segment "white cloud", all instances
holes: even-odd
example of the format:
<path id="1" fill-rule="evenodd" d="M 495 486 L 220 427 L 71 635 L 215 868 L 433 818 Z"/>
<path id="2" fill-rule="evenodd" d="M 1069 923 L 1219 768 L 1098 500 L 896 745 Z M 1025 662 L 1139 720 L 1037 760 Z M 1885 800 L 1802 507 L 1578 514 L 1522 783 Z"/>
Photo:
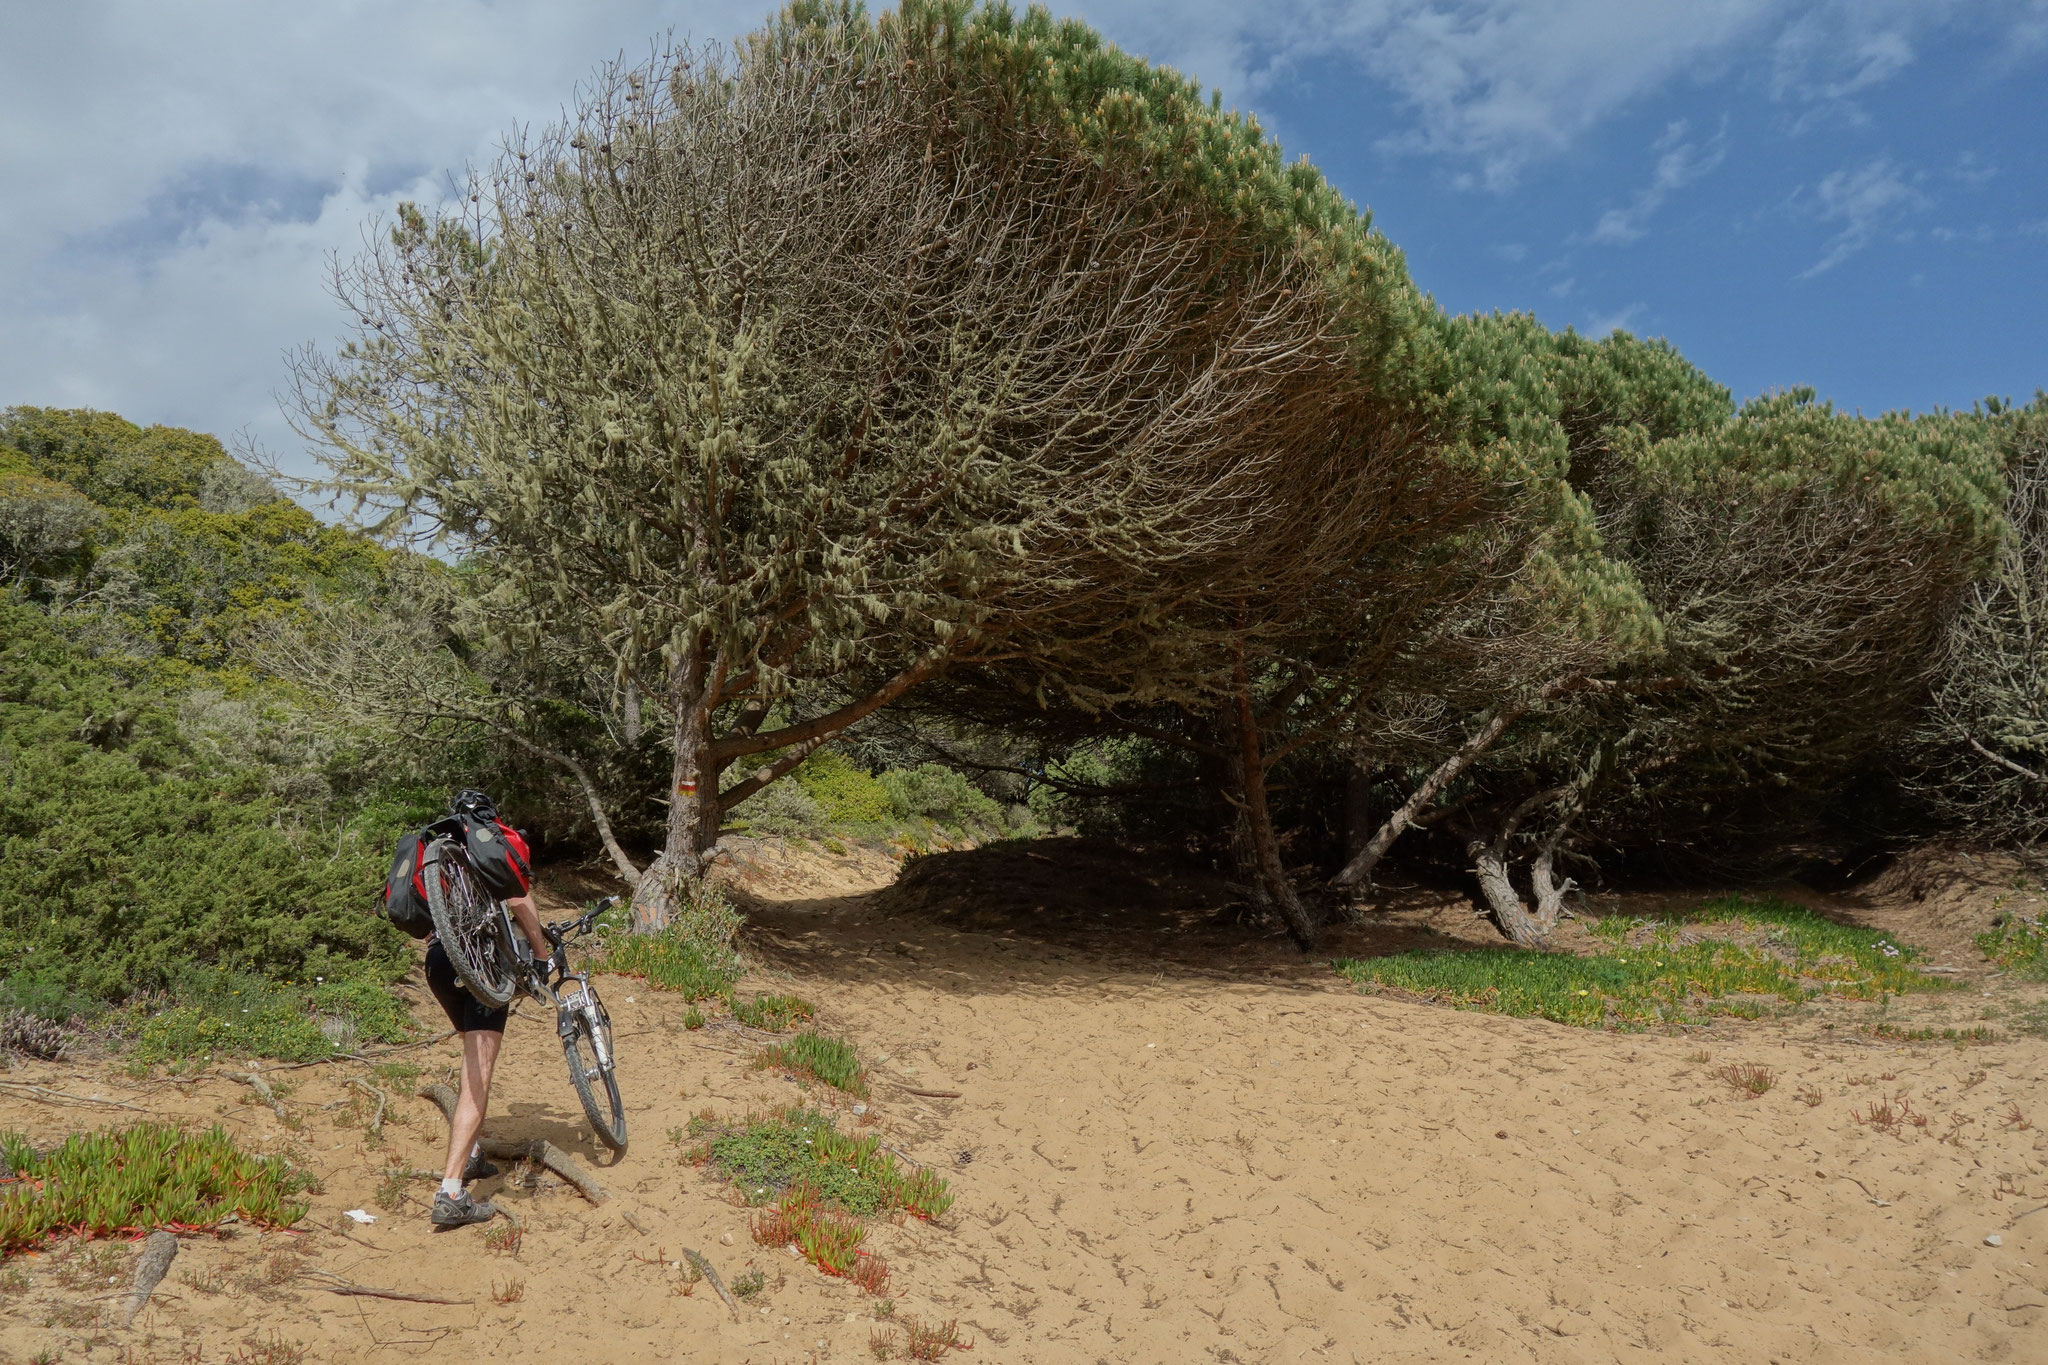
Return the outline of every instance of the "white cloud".
<path id="1" fill-rule="evenodd" d="M 1841 225 L 1818 261 L 1801 275 L 1808 279 L 1835 268 L 1863 249 L 1875 236 L 1909 212 L 1927 207 L 1928 201 L 1901 167 L 1888 156 L 1880 156 L 1859 167 L 1839 170 L 1822 179 L 1814 188 L 1814 215 L 1823 221 Z"/>
<path id="2" fill-rule="evenodd" d="M 1653 147 L 1661 153 L 1650 183 L 1636 194 L 1627 207 L 1606 210 L 1586 238 L 1596 244 L 1630 244 L 1642 238 L 1647 231 L 1647 221 L 1675 191 L 1682 189 L 1716 169 L 1726 157 L 1726 119 L 1719 130 L 1703 145 L 1685 139 L 1689 126 L 1683 121 L 1671 124 Z"/>
<path id="3" fill-rule="evenodd" d="M 1637 327 L 1638 321 L 1647 311 L 1647 305 L 1641 302 L 1634 302 L 1612 313 L 1589 316 L 1585 334 L 1596 338 L 1603 337 L 1614 331 L 1632 331 Z"/>
<path id="4" fill-rule="evenodd" d="M 1080 13 L 1115 35 L 1124 47 L 1193 72 L 1239 102 L 1288 79 L 1304 62 L 1336 62 L 1362 74 L 1388 93 L 1410 122 L 1379 139 L 1390 153 L 1444 156 L 1459 163 L 1454 182 L 1504 191 L 1536 160 L 1555 154 L 1588 130 L 1676 80 L 1704 77 L 1726 66 L 1744 41 L 1767 36 L 1772 22 L 1793 0 L 1437 0 L 1279 0 L 1253 7 L 1231 0 L 1081 0 Z"/>
<path id="5" fill-rule="evenodd" d="M 281 351 L 335 334 L 341 313 L 325 294 L 324 257 L 357 250 L 366 223 L 405 198 L 438 200 L 448 174 L 485 157 L 512 126 L 550 121 L 598 64 L 623 52 L 638 58 L 665 29 L 721 40 L 747 29 L 766 12 L 759 0 L 596 0 L 570 7 L 543 0 L 447 0 L 433 5 L 377 0 L 343 6 L 107 0 L 101 3 L 9 6 L 0 28 L 0 184 L 0 293 L 0 402 L 103 406 L 133 417 L 227 433 L 243 426 L 290 458 L 289 439 L 270 394 L 282 381 Z"/>

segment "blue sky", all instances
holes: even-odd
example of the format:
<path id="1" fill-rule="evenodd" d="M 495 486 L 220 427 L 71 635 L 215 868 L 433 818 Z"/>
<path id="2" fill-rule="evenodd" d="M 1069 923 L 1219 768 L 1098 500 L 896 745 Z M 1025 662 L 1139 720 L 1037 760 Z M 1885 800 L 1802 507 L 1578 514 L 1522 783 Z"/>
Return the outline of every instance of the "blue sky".
<path id="1" fill-rule="evenodd" d="M 1795 383 L 1862 411 L 1968 405 L 1986 393 L 2025 397 L 2048 383 L 2048 0 L 1168 0 L 1081 0 L 1069 9 L 1130 49 L 1198 77 L 1316 162 L 1404 249 L 1417 282 L 1453 311 L 1526 308 L 1551 325 L 1665 336 L 1740 397 Z M 401 199 L 439 200 L 449 177 L 518 123 L 550 120 L 593 66 L 666 30 L 716 40 L 753 27 L 767 7 L 733 0 L 364 0 L 282 6 L 263 0 L 74 0 L 0 11 L 0 381 L 0 402 L 86 406 L 258 440 L 293 466 L 305 465 L 275 408 L 287 349 L 332 341 L 340 314 L 324 292 L 325 262 Z"/>

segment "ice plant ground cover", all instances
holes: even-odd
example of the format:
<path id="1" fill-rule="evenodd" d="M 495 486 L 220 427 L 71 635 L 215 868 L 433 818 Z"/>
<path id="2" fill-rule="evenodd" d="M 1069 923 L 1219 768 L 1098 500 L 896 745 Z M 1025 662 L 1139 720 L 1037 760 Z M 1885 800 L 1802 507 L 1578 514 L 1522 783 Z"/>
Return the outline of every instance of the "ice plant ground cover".
<path id="1" fill-rule="evenodd" d="M 1590 926 L 1600 950 L 1584 954 L 1503 949 L 1413 952 L 1366 960 L 1340 959 L 1336 969 L 1363 987 L 1398 990 L 1459 1007 L 1590 1027 L 1638 1028 L 1658 1024 L 1696 1023 L 1715 1016 L 1755 1018 L 1821 996 L 1865 1000 L 1950 986 L 1916 967 L 1916 952 L 1879 932 L 1838 924 L 1805 908 L 1770 898 L 1730 896 L 1707 901 L 1687 915 L 1659 919 L 1610 917 Z"/>

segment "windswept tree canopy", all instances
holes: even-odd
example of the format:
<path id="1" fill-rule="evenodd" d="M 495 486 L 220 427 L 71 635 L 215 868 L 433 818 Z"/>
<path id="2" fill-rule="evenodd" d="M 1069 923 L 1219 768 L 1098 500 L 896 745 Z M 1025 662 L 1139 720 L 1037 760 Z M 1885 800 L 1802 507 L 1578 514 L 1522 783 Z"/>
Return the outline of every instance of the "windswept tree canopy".
<path id="1" fill-rule="evenodd" d="M 873 23 L 855 10 L 793 9 L 731 53 L 681 48 L 603 76 L 564 125 L 513 145 L 472 183 L 464 212 L 435 220 L 408 208 L 384 245 L 337 276 L 361 330 L 336 356 L 302 358 L 298 416 L 332 461 L 332 489 L 381 515 L 384 529 L 443 535 L 473 559 L 495 627 L 507 641 L 574 638 L 661 693 L 674 723 L 676 796 L 668 853 L 686 871 L 715 836 L 717 816 L 844 726 L 950 666 L 998 665 L 1032 691 L 1101 703 L 1199 695 L 1237 644 L 1283 628 L 1296 600 L 1356 548 L 1386 498 L 1387 477 L 1425 483 L 1445 439 L 1422 361 L 1441 352 L 1397 255 L 1308 170 L 1285 170 L 1257 127 L 1192 98 L 1192 89 L 1041 17 L 915 4 Z M 822 714 L 794 714 L 795 690 L 824 682 L 848 699 Z M 735 759 L 778 755 L 729 787 L 720 778 Z M 1204 171 L 1166 174 L 1177 149 L 1199 154 Z"/>

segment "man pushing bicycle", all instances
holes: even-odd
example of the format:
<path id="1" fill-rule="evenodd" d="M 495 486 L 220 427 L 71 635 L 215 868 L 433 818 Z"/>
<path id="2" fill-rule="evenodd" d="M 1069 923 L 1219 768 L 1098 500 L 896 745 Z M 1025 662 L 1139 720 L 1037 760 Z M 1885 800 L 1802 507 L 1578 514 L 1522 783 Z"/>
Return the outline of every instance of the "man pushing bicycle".
<path id="1" fill-rule="evenodd" d="M 567 942 L 590 931 L 615 901 L 607 898 L 575 920 L 542 925 L 530 895 L 531 863 L 523 837 L 498 821 L 494 804 L 480 791 L 458 792 L 448 815 L 402 841 L 385 886 L 385 914 L 414 937 L 431 937 L 425 963 L 427 983 L 463 1041 L 462 1085 L 453 1111 L 447 1162 L 430 1217 L 437 1227 L 450 1228 L 488 1221 L 498 1210 L 471 1197 L 465 1183 L 497 1174 L 478 1143 L 511 998 L 522 991 L 553 1011 L 569 1074 L 595 1138 L 616 1152 L 626 1146 L 626 1116 L 615 1071 L 610 1020 L 588 975 L 570 970 Z M 515 922 L 531 953 L 521 953 L 512 935 Z"/>

